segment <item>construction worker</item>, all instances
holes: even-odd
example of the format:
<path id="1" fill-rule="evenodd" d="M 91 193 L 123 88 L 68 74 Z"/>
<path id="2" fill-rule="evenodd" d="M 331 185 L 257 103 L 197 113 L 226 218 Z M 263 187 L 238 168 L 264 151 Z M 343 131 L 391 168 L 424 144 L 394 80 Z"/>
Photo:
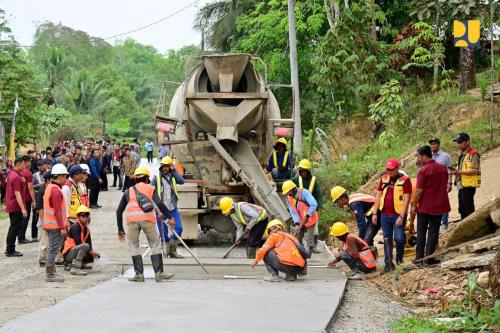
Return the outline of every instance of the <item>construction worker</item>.
<path id="1" fill-rule="evenodd" d="M 376 224 L 376 225 L 372 223 L 373 209 L 372 209 L 376 198 L 370 195 L 359 193 L 354 193 L 349 195 L 345 188 L 340 186 L 336 186 L 331 189 L 331 197 L 332 203 L 342 208 L 346 208 L 356 220 L 358 228 L 358 236 L 365 241 L 368 245 L 373 246 L 374 238 L 380 229 L 380 223 Z M 380 212 L 378 212 L 379 217 L 380 217 Z"/>
<path id="2" fill-rule="evenodd" d="M 365 273 L 376 271 L 376 260 L 368 244 L 359 237 L 353 234 L 349 233 L 349 228 L 343 222 L 335 222 L 331 228 L 330 235 L 342 241 L 343 245 L 339 255 L 328 265 L 332 267 L 342 260 L 351 270 L 355 274 L 349 276 L 349 279 L 354 280 L 362 280 L 366 277 Z"/>
<path id="3" fill-rule="evenodd" d="M 402 264 L 404 253 L 405 225 L 412 193 L 412 184 L 410 178 L 400 173 L 399 168 L 400 164 L 398 160 L 394 158 L 389 158 L 386 162 L 385 168 L 387 173 L 380 178 L 377 189 L 376 201 L 373 206 L 374 211 L 381 210 L 381 222 L 378 221 L 378 215 L 374 214 L 372 217 L 372 223 L 376 224 L 381 223 L 385 244 L 384 243 L 385 266 L 381 274 L 385 274 L 395 269 L 395 267 L 392 261 L 393 255 L 393 238 L 396 243 L 396 264 Z"/>
<path id="4" fill-rule="evenodd" d="M 269 236 L 263 246 L 259 249 L 253 262 L 251 267 L 255 268 L 259 261 L 264 260 L 267 269 L 271 276 L 263 280 L 270 282 L 280 282 L 279 272 L 286 273 L 285 280 L 290 281 L 295 281 L 298 274 L 303 275 L 307 275 L 307 263 L 306 259 L 307 255 L 306 251 L 295 237 L 284 231 L 284 225 L 282 221 L 275 219 L 266 224 L 266 232 Z"/>
<path id="5" fill-rule="evenodd" d="M 314 246 L 313 238 L 315 225 L 318 223 L 317 202 L 310 192 L 306 189 L 299 189 L 292 180 L 284 182 L 282 186 L 282 193 L 287 196 L 287 205 L 295 226 L 295 230 L 294 234 L 299 240 L 302 245 L 304 237 L 307 244 L 309 259 L 312 255 Z"/>
<path id="6" fill-rule="evenodd" d="M 156 221 L 155 204 L 164 216 L 165 214 L 169 220 L 169 225 L 173 228 L 175 224 L 168 209 L 158 195 L 153 186 L 149 185 L 150 173 L 146 167 L 138 167 L 134 174 L 134 179 L 135 185 L 130 187 L 123 195 L 116 212 L 117 216 L 118 236 L 120 241 L 125 242 L 126 236 L 134 267 L 135 276 L 129 279 L 129 281 L 136 282 L 144 282 L 143 265 L 142 257 L 139 245 L 139 241 L 140 231 L 143 231 L 148 241 L 151 252 L 151 260 L 155 275 L 156 282 L 160 282 L 172 278 L 175 274 L 167 274 L 163 272 L 163 264 L 162 251 L 156 227 Z M 126 209 L 127 236 L 123 227 L 123 213 Z"/>
<path id="7" fill-rule="evenodd" d="M 481 182 L 480 161 L 480 157 L 478 152 L 470 146 L 470 136 L 466 133 L 460 133 L 454 140 L 461 151 L 461 154 L 458 161 L 458 165 L 456 169 L 452 169 L 455 176 L 455 184 L 458 190 L 458 209 L 462 219 L 464 219 L 475 211 L 474 198 L 476 192 L 476 188 L 480 187 Z"/>
<path id="8" fill-rule="evenodd" d="M 313 176 L 311 172 L 312 168 L 312 163 L 307 159 L 302 159 L 298 165 L 298 175 L 294 176 L 291 180 L 301 189 L 306 188 L 313 196 L 316 200 L 318 204 L 317 210 L 319 211 L 323 209 L 323 205 L 322 204 L 323 200 L 321 192 L 320 187 L 315 176 Z M 317 248 L 317 244 L 319 236 L 319 223 L 316 223 L 314 231 L 314 247 L 313 252 L 316 253 L 321 253 Z"/>
<path id="9" fill-rule="evenodd" d="M 248 259 L 254 259 L 258 248 L 263 244 L 262 238 L 266 229 L 268 219 L 266 210 L 260 206 L 246 202 L 235 202 L 231 197 L 223 197 L 220 201 L 219 205 L 223 215 L 230 216 L 236 228 L 236 239 L 235 243 L 239 245 L 243 236 L 248 236 L 247 247 L 246 251 Z"/>
<path id="10" fill-rule="evenodd" d="M 294 165 L 293 159 L 291 155 L 287 150 L 287 140 L 284 138 L 278 138 L 274 147 L 274 150 L 267 166 L 267 170 L 272 173 L 272 178 L 277 180 L 282 179 L 289 179 L 292 177 L 292 173 Z"/>
<path id="11" fill-rule="evenodd" d="M 171 157 L 168 156 L 163 158 L 160 162 L 159 174 L 152 179 L 151 185 L 154 186 L 156 192 L 168 209 L 175 222 L 175 226 L 174 229 L 180 237 L 182 234 L 182 222 L 180 214 L 177 208 L 177 204 L 179 199 L 177 188 L 177 185 L 181 185 L 184 184 L 184 179 L 175 168 Z M 168 232 L 168 228 L 162 219 L 157 219 L 157 225 L 160 235 L 161 241 L 168 243 L 168 251 L 167 256 L 179 259 L 185 258 L 177 252 L 179 241 L 172 235 L 169 239 Z"/>
<path id="12" fill-rule="evenodd" d="M 65 277 L 57 274 L 55 266 L 55 260 L 62 247 L 64 238 L 67 234 L 66 225 L 67 218 L 66 203 L 64 196 L 61 189 L 66 182 L 68 174 L 66 167 L 62 164 L 55 164 L 52 168 L 51 173 L 52 181 L 46 187 L 43 199 L 43 217 L 42 224 L 48 235 L 48 241 L 46 267 L 46 282 L 63 282 Z"/>
<path id="13" fill-rule="evenodd" d="M 84 179 L 84 170 L 78 165 L 72 165 L 69 170 L 69 176 L 65 184 L 62 189 L 66 202 L 66 207 L 68 214 L 68 219 L 71 224 L 76 223 L 77 217 L 77 209 L 83 204 L 81 201 L 82 193 L 81 195 L 79 183 Z"/>
<path id="14" fill-rule="evenodd" d="M 84 276 L 88 274 L 82 268 L 86 268 L 86 264 L 94 262 L 94 258 L 99 258 L 100 254 L 93 251 L 90 231 L 87 225 L 90 221 L 90 209 L 83 205 L 82 205 L 77 208 L 76 215 L 76 221 L 69 229 L 62 253 L 65 263 L 65 269 L 70 271 L 72 275 Z"/>

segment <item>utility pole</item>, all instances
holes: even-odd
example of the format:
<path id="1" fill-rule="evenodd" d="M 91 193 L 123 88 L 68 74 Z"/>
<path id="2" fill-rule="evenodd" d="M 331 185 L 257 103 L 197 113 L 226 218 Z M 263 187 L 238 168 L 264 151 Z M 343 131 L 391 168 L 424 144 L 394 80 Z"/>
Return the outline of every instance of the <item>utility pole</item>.
<path id="1" fill-rule="evenodd" d="M 297 53 L 296 28 L 294 8 L 295 0 L 288 0 L 288 14 L 289 36 L 290 59 L 291 79 L 293 102 L 294 135 L 293 142 L 294 151 L 299 158 L 302 156 L 302 146 L 301 123 L 299 88 L 298 72 Z"/>

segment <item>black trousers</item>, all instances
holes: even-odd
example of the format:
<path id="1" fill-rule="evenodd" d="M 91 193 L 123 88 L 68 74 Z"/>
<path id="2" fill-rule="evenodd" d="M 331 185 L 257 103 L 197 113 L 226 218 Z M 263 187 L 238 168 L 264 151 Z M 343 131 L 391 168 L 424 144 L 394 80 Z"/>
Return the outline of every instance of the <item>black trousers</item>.
<path id="1" fill-rule="evenodd" d="M 106 167 L 105 169 L 104 166 L 101 170 L 101 172 L 100 176 L 103 181 L 101 185 L 100 183 L 100 189 L 103 190 L 107 191 L 108 189 L 108 183 Z"/>
<path id="2" fill-rule="evenodd" d="M 463 219 L 470 215 L 475 211 L 474 200 L 474 196 L 476 192 L 476 188 L 474 187 L 464 187 L 458 191 L 458 202 L 459 206 L 458 209 L 461 216 L 461 219 Z"/>
<path id="3" fill-rule="evenodd" d="M 262 238 L 263 236 L 268 223 L 268 219 L 267 218 L 257 223 L 250 231 L 247 242 L 249 247 L 261 247 L 264 243 L 265 242 Z"/>
<path id="4" fill-rule="evenodd" d="M 153 151 L 147 151 L 147 159 L 149 163 L 152 163 L 153 161 Z"/>
<path id="5" fill-rule="evenodd" d="M 98 202 L 98 198 L 100 190 L 100 185 L 98 179 L 93 177 L 89 177 L 89 201 L 91 206 L 95 206 Z"/>
<path id="6" fill-rule="evenodd" d="M 440 228 L 442 215 L 430 215 L 421 213 L 417 213 L 417 234 L 416 257 L 417 260 L 429 255 L 433 254 L 437 246 L 439 238 L 439 230 Z"/>
<path id="7" fill-rule="evenodd" d="M 378 216 L 378 222 L 376 225 L 372 223 L 372 215 L 366 218 L 367 222 L 367 229 L 366 234 L 364 238 L 364 240 L 369 246 L 373 246 L 374 241 L 374 237 L 376 236 L 379 231 L 381 227 L 381 215 L 379 211 Z"/>
<path id="8" fill-rule="evenodd" d="M 134 186 L 134 181 L 131 177 L 125 176 L 124 184 L 123 187 L 123 191 L 125 191 L 129 189 L 130 187 Z"/>
<path id="9" fill-rule="evenodd" d="M 6 240 L 6 253 L 11 253 L 15 251 L 15 247 L 16 239 L 18 235 L 23 222 L 23 217 L 22 212 L 18 211 L 20 212 L 13 212 L 9 213 L 10 224 L 7 235 Z"/>
<path id="10" fill-rule="evenodd" d="M 113 166 L 113 186 L 114 188 L 117 184 L 117 179 L 118 181 L 118 186 L 121 188 L 123 185 L 123 180 L 121 176 L 121 170 L 120 166 Z"/>
<path id="11" fill-rule="evenodd" d="M 36 209 L 34 209 L 32 214 L 31 231 L 31 235 L 32 239 L 34 238 L 38 238 L 38 229 L 37 225 L 39 217 L 39 214 Z"/>
<path id="12" fill-rule="evenodd" d="M 266 254 L 264 257 L 264 262 L 269 273 L 273 275 L 277 275 L 281 272 L 292 275 L 296 275 L 306 272 L 307 262 L 304 267 L 294 266 L 284 264 L 280 262 L 275 251 L 271 249 Z"/>
<path id="13" fill-rule="evenodd" d="M 23 217 L 22 223 L 18 233 L 18 239 L 19 241 L 27 239 L 26 238 L 26 232 L 28 227 L 31 214 L 31 202 L 25 202 L 27 213 L 28 214 L 26 218 Z"/>

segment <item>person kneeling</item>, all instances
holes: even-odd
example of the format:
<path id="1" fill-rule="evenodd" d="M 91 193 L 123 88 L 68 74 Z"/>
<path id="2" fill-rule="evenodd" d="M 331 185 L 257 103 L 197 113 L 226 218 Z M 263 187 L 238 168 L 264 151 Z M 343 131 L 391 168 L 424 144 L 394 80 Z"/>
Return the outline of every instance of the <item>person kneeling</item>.
<path id="1" fill-rule="evenodd" d="M 284 231 L 284 225 L 282 221 L 275 219 L 268 223 L 265 234 L 269 235 L 264 245 L 258 251 L 252 265 L 254 269 L 260 260 L 264 260 L 267 269 L 272 277 L 266 277 L 264 281 L 273 282 L 280 282 L 279 272 L 286 273 L 285 280 L 290 281 L 296 280 L 298 274 L 303 275 L 307 275 L 307 259 L 308 253 L 295 237 L 289 234 Z"/>
<path id="2" fill-rule="evenodd" d="M 90 221 L 90 211 L 88 207 L 82 205 L 77 208 L 76 215 L 76 223 L 72 224 L 68 232 L 67 238 L 66 238 L 62 254 L 63 254 L 66 268 L 73 275 L 84 276 L 88 274 L 83 269 L 85 265 L 94 261 L 94 258 L 99 258 L 100 254 L 92 250 L 92 242 L 90 232 L 87 225 Z"/>
<path id="3" fill-rule="evenodd" d="M 337 262 L 343 261 L 346 263 L 354 274 L 348 278 L 354 280 L 361 280 L 366 277 L 365 273 L 376 271 L 376 260 L 368 244 L 356 235 L 349 233 L 348 226 L 341 222 L 335 222 L 331 228 L 330 235 L 335 237 L 343 242 L 343 248 L 340 252 L 340 255 L 328 265 L 334 267 Z"/>

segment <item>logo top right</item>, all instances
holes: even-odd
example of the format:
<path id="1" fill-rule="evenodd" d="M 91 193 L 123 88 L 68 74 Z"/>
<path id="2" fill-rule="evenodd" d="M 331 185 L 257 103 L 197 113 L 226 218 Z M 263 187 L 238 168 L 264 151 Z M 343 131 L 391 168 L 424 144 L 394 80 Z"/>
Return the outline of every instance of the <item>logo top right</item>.
<path id="1" fill-rule="evenodd" d="M 480 20 L 454 20 L 453 28 L 454 42 L 454 47 L 466 47 L 477 48 L 481 45 L 479 44 L 480 34 Z"/>

